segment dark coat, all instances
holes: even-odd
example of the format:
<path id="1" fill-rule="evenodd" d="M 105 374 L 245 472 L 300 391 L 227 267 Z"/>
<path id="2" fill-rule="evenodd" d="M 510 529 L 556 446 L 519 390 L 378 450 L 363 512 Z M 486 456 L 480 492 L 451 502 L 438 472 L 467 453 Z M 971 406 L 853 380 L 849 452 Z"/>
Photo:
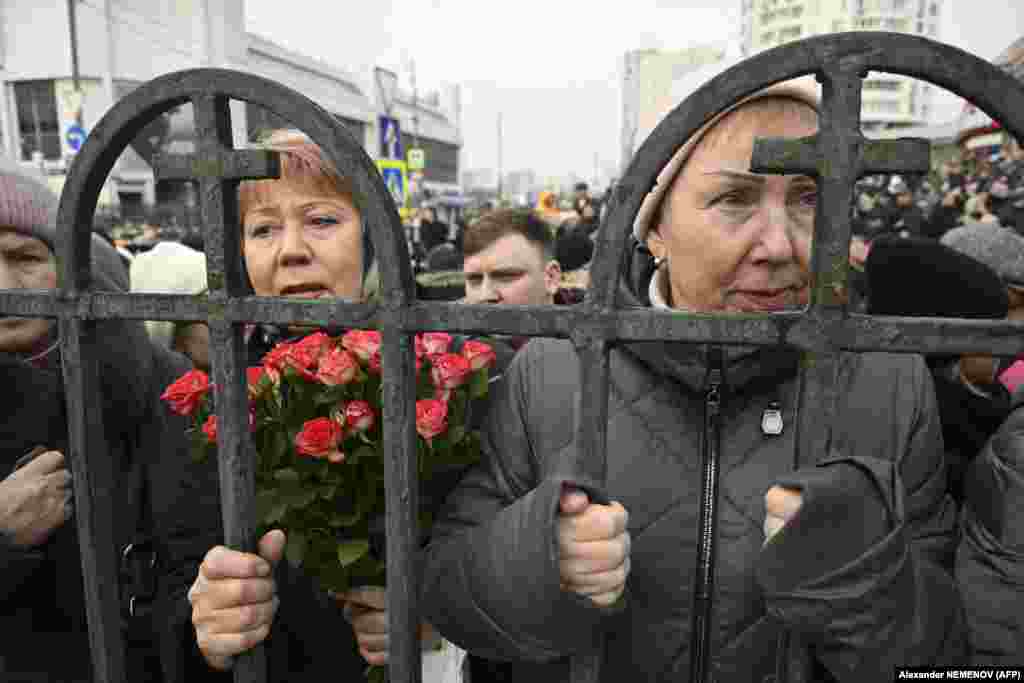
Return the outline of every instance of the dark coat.
<path id="1" fill-rule="evenodd" d="M 956 558 L 956 573 L 967 614 L 974 664 L 995 665 L 1024 665 L 1024 408 L 1018 407 L 989 441 L 967 471 L 965 482 L 965 502 L 961 514 L 961 539 Z"/>
<path id="2" fill-rule="evenodd" d="M 946 492 L 940 428 L 930 376 L 920 357 L 877 354 L 843 356 L 843 382 L 833 454 L 793 472 L 793 424 L 776 438 L 760 432 L 762 410 L 777 400 L 790 421 L 796 396 L 795 355 L 773 350 L 740 352 L 726 369 L 727 389 L 722 402 L 722 464 L 713 645 L 716 681 L 761 681 L 772 675 L 782 625 L 803 630 L 815 671 L 812 680 L 888 681 L 895 665 L 954 663 L 967 657 L 963 611 L 951 574 L 955 536 L 955 509 Z M 631 573 L 623 600 L 607 609 L 560 589 L 554 529 L 562 483 L 576 480 L 567 467 L 572 455 L 579 384 L 577 355 L 566 341 L 535 340 L 516 356 L 490 409 L 483 436 L 486 462 L 467 475 L 449 498 L 426 553 L 422 595 L 425 617 L 447 638 L 470 652 L 497 660 L 519 661 L 517 680 L 567 681 L 569 656 L 590 647 L 595 630 L 606 629 L 602 681 L 687 681 L 701 474 L 700 462 L 706 365 L 693 347 L 653 343 L 629 345 L 613 351 L 607 426 L 607 494 L 630 511 Z M 763 551 L 764 493 L 775 482 L 802 489 L 804 509 Z"/>
<path id="3" fill-rule="evenodd" d="M 168 518 L 162 513 L 169 499 L 162 482 L 164 473 L 189 456 L 181 422 L 168 413 L 159 397 L 165 387 L 190 367 L 186 358 L 151 344 L 140 322 L 122 321 L 100 324 L 101 348 L 107 351 L 100 360 L 101 394 L 109 456 L 115 460 L 117 527 L 114 534 L 118 553 L 139 535 L 141 488 L 145 481 L 158 552 Z M 0 627 L 6 635 L 2 650 L 3 680 L 90 681 L 92 672 L 77 529 L 73 517 L 37 548 L 0 547 L 0 572 L 4 579 L 0 597 Z M 17 388 L 17 393 L 6 394 L 0 469 L 6 477 L 16 460 L 37 444 L 68 454 L 63 385 L 58 362 L 40 369 L 8 357 L 1 363 L 5 386 Z M 159 680 L 158 650 L 146 618 L 125 619 L 129 680 Z M 68 457 L 66 462 L 73 471 L 74 457 Z"/>

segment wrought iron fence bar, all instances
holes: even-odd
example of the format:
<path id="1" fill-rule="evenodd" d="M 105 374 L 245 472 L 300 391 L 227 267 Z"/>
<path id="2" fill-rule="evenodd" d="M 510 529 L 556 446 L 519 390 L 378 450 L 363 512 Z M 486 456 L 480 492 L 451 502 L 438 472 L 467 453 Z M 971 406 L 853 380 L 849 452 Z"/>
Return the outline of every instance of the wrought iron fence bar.
<path id="1" fill-rule="evenodd" d="M 74 508 L 80 548 L 89 639 L 95 683 L 120 683 L 125 680 L 125 646 L 121 626 L 118 553 L 115 538 L 115 509 L 116 464 L 110 456 L 105 437 L 97 357 L 96 322 L 72 319 L 59 320 L 62 343 L 62 365 L 68 409 L 69 467 L 73 475 Z"/>
<path id="2" fill-rule="evenodd" d="M 218 467 L 225 545 L 233 550 L 257 553 L 255 491 L 255 460 L 248 428 L 247 390 L 245 384 L 246 353 L 241 325 L 234 324 L 213 310 L 209 319 L 212 357 L 211 369 L 213 380 L 218 388 L 216 411 L 218 426 Z M 237 182 L 213 175 L 205 174 L 193 179 L 198 182 L 201 219 L 204 228 L 209 303 L 226 304 L 229 296 L 242 294 L 243 289 L 239 218 L 237 202 Z M 232 147 L 232 132 L 228 98 L 218 94 L 203 93 L 192 96 L 197 144 L 194 160 L 201 165 L 211 160 L 220 161 Z M 233 668 L 234 680 L 238 683 L 263 683 L 266 678 L 266 662 L 263 644 L 237 656 Z"/>
<path id="3" fill-rule="evenodd" d="M 609 373 L 609 347 L 599 328 L 579 327 L 573 339 L 580 367 L 580 385 L 575 413 L 576 446 L 573 450 L 573 461 L 568 464 L 569 477 L 588 491 L 593 502 L 605 505 L 610 502 L 606 489 L 607 469 L 608 387 Z M 599 683 L 604 645 L 604 632 L 595 633 L 592 650 L 573 656 L 570 663 L 570 683 Z"/>
<path id="4" fill-rule="evenodd" d="M 388 604 L 395 607 L 389 610 L 389 673 L 391 683 L 422 683 L 421 653 L 418 634 L 419 614 L 419 577 L 416 559 L 418 552 L 418 446 L 415 424 L 416 376 L 413 338 L 393 324 L 382 327 L 383 419 L 383 434 L 386 500 L 386 567 Z"/>
<path id="5" fill-rule="evenodd" d="M 637 309 L 584 313 L 580 307 L 556 306 L 535 308 L 528 312 L 530 325 L 521 335 L 569 338 L 577 327 L 588 322 L 603 325 L 610 342 L 665 341 L 760 345 L 785 345 L 808 350 L 831 346 L 847 351 L 957 354 L 978 352 L 1010 357 L 1024 352 L 1024 323 L 1006 320 L 982 320 L 873 316 L 852 313 L 829 327 L 827 338 L 820 333 L 821 320 L 804 319 L 802 313 L 792 313 L 724 318 Z M 204 321 L 214 315 L 235 323 L 257 322 L 282 325 L 301 322 L 329 327 L 377 329 L 381 324 L 378 304 L 309 302 L 267 297 L 242 297 L 222 303 L 198 296 L 134 293 L 82 293 L 72 300 L 54 292 L 0 292 L 0 314 L 27 317 L 69 317 L 100 320 L 113 319 Z M 399 312 L 400 326 L 405 331 L 443 331 L 488 334 L 516 334 L 521 315 L 511 306 L 472 306 L 458 303 L 416 302 Z"/>

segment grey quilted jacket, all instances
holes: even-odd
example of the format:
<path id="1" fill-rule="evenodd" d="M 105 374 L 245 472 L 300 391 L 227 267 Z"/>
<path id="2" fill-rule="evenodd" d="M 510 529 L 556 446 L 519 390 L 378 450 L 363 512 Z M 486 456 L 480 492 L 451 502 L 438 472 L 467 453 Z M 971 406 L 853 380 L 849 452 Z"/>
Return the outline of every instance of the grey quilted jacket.
<path id="1" fill-rule="evenodd" d="M 930 375 L 921 357 L 877 354 L 843 356 L 840 422 L 833 434 L 832 450 L 797 468 L 794 462 L 796 359 L 790 351 L 750 349 L 730 352 L 721 393 L 721 469 L 712 640 L 712 670 L 715 681 L 771 681 L 779 659 L 811 681 L 890 681 L 895 666 L 962 662 L 967 655 L 963 608 L 952 577 L 957 512 L 947 495 L 941 433 Z M 537 339 L 519 352 L 495 396 L 484 430 L 485 461 L 464 479 L 447 501 L 426 553 L 422 588 L 425 617 L 449 639 L 469 651 L 519 667 L 518 681 L 568 681 L 568 656 L 593 647 L 603 632 L 603 681 L 689 681 L 707 369 L 704 348 L 648 342 L 612 350 L 606 495 L 628 509 L 632 568 L 622 600 L 607 609 L 560 589 L 555 531 L 562 483 L 579 481 L 570 469 L 579 385 L 578 362 L 569 342 Z M 805 503 L 796 518 L 763 548 L 764 494 L 775 482 L 801 489 Z M 761 426 L 764 410 L 778 402 L 784 422 L 782 435 L 765 435 Z M 787 630 L 798 634 L 780 658 L 779 634 Z"/>

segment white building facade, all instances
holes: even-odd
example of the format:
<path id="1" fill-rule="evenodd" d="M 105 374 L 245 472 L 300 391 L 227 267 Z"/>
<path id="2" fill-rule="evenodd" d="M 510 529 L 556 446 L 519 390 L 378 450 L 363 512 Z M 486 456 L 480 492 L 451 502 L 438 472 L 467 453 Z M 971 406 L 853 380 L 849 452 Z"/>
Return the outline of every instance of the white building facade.
<path id="1" fill-rule="evenodd" d="M 716 63 L 724 58 L 726 51 L 725 46 L 707 45 L 678 50 L 640 49 L 627 52 L 622 59 L 622 88 L 620 174 L 624 174 L 629 161 L 642 143 L 678 102 L 672 96 L 673 83 L 705 65 Z"/>
<path id="2" fill-rule="evenodd" d="M 169 72 L 198 67 L 220 67 L 257 74 L 293 88 L 337 116 L 374 159 L 380 156 L 378 127 L 385 110 L 374 88 L 372 73 L 349 72 L 286 49 L 262 37 L 245 32 L 244 0 L 76 0 L 73 13 L 77 50 L 72 50 L 71 14 L 67 0 L 0 0 L 0 148 L 10 157 L 41 168 L 55 190 L 59 192 L 77 144 L 117 100 L 145 81 Z M 127 213 L 153 206 L 158 200 L 188 198 L 159 192 L 144 154 L 158 146 L 162 151 L 187 152 L 192 148 L 190 107 L 186 105 L 151 127 L 119 160 L 101 197 L 101 205 L 118 206 Z M 458 176 L 458 157 L 461 139 L 457 123 L 458 113 L 426 97 L 414 107 L 400 98 L 389 114 L 399 120 L 405 135 L 419 127 L 421 147 L 428 147 L 424 180 L 454 185 Z M 262 129 L 290 125 L 264 109 L 232 100 L 235 146 L 241 146 Z M 78 97 L 73 78 L 73 51 L 77 55 Z"/>
<path id="3" fill-rule="evenodd" d="M 906 33 L 939 40 L 943 0 L 741 0 L 743 54 L 749 55 L 796 40 L 822 34 L 855 30 L 878 30 Z M 938 88 L 930 84 L 894 74 L 872 72 L 865 81 L 862 102 L 862 121 L 865 131 L 922 124 L 931 118 L 933 104 Z"/>

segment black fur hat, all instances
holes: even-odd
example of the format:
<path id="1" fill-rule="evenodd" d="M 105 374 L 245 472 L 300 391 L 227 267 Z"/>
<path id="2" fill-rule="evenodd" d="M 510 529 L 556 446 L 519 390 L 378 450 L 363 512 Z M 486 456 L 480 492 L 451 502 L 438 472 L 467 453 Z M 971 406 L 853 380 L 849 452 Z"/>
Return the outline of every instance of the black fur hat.
<path id="1" fill-rule="evenodd" d="M 1006 317 L 1009 305 L 1006 287 L 994 270 L 979 261 L 934 240 L 923 238 L 886 236 L 873 241 L 866 263 L 869 293 L 868 312 L 872 314 L 917 317 L 940 317 L 982 319 L 998 319 Z"/>

